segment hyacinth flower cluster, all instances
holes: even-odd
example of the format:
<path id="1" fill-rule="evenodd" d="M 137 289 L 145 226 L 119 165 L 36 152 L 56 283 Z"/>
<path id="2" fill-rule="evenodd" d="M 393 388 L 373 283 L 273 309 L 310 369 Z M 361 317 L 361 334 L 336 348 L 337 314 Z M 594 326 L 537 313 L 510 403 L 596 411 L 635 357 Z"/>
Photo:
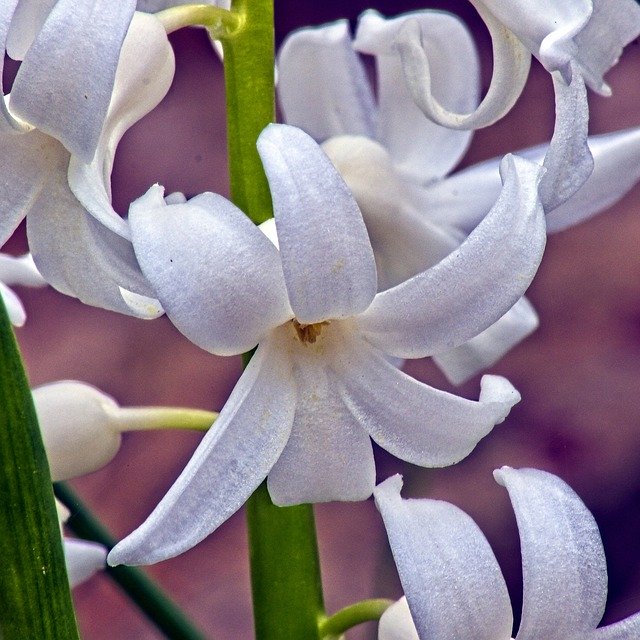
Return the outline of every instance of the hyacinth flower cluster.
<path id="1" fill-rule="evenodd" d="M 481 99 L 479 56 L 468 28 L 454 15 L 427 9 L 387 19 L 372 9 L 362 14 L 352 37 L 346 20 L 299 30 L 283 41 L 274 68 L 272 3 L 266 0 L 191 5 L 183 2 L 35 2 L 7 0 L 0 9 L 0 36 L 7 55 L 21 62 L 10 93 L 3 93 L 0 129 L 0 235 L 3 245 L 25 218 L 30 256 L 0 260 L 0 291 L 13 324 L 24 323 L 25 311 L 7 284 L 47 285 L 84 303 L 145 320 L 166 316 L 185 338 L 212 355 L 245 355 L 245 369 L 219 414 L 154 407 L 125 409 L 94 387 L 67 380 L 28 392 L 18 373 L 0 389 L 3 398 L 32 396 L 44 445 L 17 443 L 40 465 L 42 500 L 34 508 L 53 511 L 46 485 L 93 472 L 116 456 L 123 431 L 172 428 L 207 430 L 181 474 L 144 523 L 109 550 L 108 564 L 146 565 L 176 556 L 200 543 L 248 502 L 250 529 L 256 633 L 259 638 L 337 637 L 367 616 L 379 620 L 379 640 L 471 637 L 509 640 L 514 634 L 510 597 L 492 550 L 473 520 L 451 504 L 429 500 L 402 501 L 398 477 L 376 484 L 375 444 L 403 462 L 427 468 L 448 466 L 463 461 L 524 396 L 503 376 L 483 374 L 477 401 L 435 388 L 402 371 L 405 360 L 431 357 L 452 384 L 462 383 L 492 365 L 538 327 L 538 315 L 524 295 L 542 262 L 547 236 L 592 217 L 622 197 L 640 180 L 640 128 L 588 137 L 588 89 L 607 96 L 606 73 L 640 31 L 640 6 L 633 0 L 547 0 L 532 10 L 527 1 L 471 1 L 491 35 L 494 59 L 490 87 Z M 232 200 L 211 192 L 184 195 L 154 184 L 132 202 L 124 218 L 113 209 L 111 178 L 117 146 L 127 130 L 162 101 L 177 69 L 167 33 L 193 24 L 208 28 L 210 40 L 222 42 L 227 88 Z M 631 640 L 640 634 L 640 614 L 598 629 L 607 596 L 606 563 L 596 523 L 580 499 L 559 477 L 540 470 L 501 468 L 494 478 L 508 489 L 519 526 L 524 573 L 523 612 L 516 638 Z M 351 615 L 325 616 L 321 591 L 306 601 L 295 576 L 318 571 L 310 503 L 365 501 L 375 495 L 406 597 L 395 604 L 355 605 Z M 533 55 L 550 72 L 554 93 L 555 125 L 549 142 L 456 171 L 476 131 L 505 117 L 524 89 Z M 64 547 L 71 585 L 104 565 L 104 547 L 65 539 Z M 0 618 L 0 635 L 9 639 L 31 633 L 14 620 Z M 29 411 L 6 399 L 6 418 L 27 424 Z M 373 56 L 377 87 L 372 88 L 361 54 Z M 274 76 L 284 123 L 274 122 Z M 3 573 L 19 585 L 19 568 Z M 28 466 L 15 463 L 15 479 Z"/>

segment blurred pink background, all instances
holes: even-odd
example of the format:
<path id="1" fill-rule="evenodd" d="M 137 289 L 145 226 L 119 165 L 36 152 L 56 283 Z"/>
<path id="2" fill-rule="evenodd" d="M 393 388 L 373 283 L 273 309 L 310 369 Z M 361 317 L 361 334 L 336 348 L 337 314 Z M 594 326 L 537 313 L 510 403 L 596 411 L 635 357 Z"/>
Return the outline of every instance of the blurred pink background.
<path id="1" fill-rule="evenodd" d="M 541 316 L 541 328 L 490 371 L 507 376 L 522 393 L 523 400 L 467 460 L 451 468 L 429 471 L 410 468 L 379 451 L 379 479 L 401 470 L 406 476 L 406 494 L 448 499 L 471 514 L 488 537 L 504 569 L 516 608 L 521 598 L 519 549 L 515 521 L 504 489 L 493 483 L 491 470 L 504 465 L 544 468 L 565 478 L 592 510 L 602 531 L 610 573 L 610 597 L 605 622 L 615 621 L 640 609 L 640 243 L 640 187 L 609 211 L 575 228 L 550 237 L 543 264 L 528 294 Z M 240 372 L 240 358 L 219 358 L 203 352 L 184 339 L 166 318 L 145 322 L 86 306 L 53 290 L 20 290 L 29 314 L 26 326 L 17 332 L 33 386 L 58 379 L 80 379 L 96 385 L 125 405 L 160 404 L 220 409 Z M 228 195 L 222 70 L 202 31 L 191 29 L 173 34 L 178 69 L 172 90 L 161 105 L 126 135 L 119 148 L 113 179 L 114 204 L 121 213 L 155 181 L 190 196 L 208 189 Z M 150 573 L 211 638 L 251 638 L 252 628 L 244 515 L 241 511 L 199 546 L 184 555 L 149 568 Z M 118 538 L 141 523 L 177 476 L 201 437 L 191 433 L 126 434 L 119 456 L 104 469 L 74 482 L 73 486 Z M 321 505 L 316 508 L 328 613 L 364 597 L 397 597 L 400 593 L 378 513 L 371 503 Z M 552 84 L 548 75 L 535 61 L 527 88 L 511 114 L 495 126 L 477 133 L 462 166 L 549 139 L 553 122 Z M 94 640 L 121 638 L 144 640 L 161 637 L 105 576 L 99 576 L 74 591 L 83 638 Z M 640 45 L 629 44 L 619 65 L 608 76 L 614 97 L 606 99 L 591 95 L 591 134 L 640 125 Z M 295 27 L 355 16 L 368 5 L 352 2 L 301 3 L 276 1 L 278 40 Z M 428 3 L 460 12 L 474 31 L 483 56 L 485 91 L 491 73 L 491 54 L 487 34 L 467 2 Z M 429 361 L 413 361 L 404 368 L 408 373 L 439 388 L 455 391 Z M 389 15 L 423 4 L 390 1 L 373 5 Z M 347 638 L 375 638 L 375 625 L 369 624 L 349 633 Z M 478 377 L 458 391 L 477 398 Z M 9 244 L 12 251 L 24 249 L 24 239 L 18 234 Z"/>

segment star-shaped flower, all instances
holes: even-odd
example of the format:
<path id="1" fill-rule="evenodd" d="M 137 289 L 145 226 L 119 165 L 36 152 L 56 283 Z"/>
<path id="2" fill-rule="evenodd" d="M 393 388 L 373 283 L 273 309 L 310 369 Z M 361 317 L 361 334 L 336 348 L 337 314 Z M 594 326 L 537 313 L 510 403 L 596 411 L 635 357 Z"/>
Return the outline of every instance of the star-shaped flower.
<path id="1" fill-rule="evenodd" d="M 478 403 L 432 389 L 394 368 L 385 357 L 419 357 L 461 342 L 496 320 L 522 293 L 535 273 L 545 242 L 544 218 L 537 194 L 539 167 L 527 161 L 507 156 L 503 166 L 505 186 L 493 210 L 460 247 L 437 265 L 379 294 L 372 247 L 358 207 L 333 165 L 312 139 L 294 126 L 269 125 L 259 137 L 258 147 L 272 191 L 279 250 L 236 207 L 222 197 L 207 192 L 183 204 L 167 205 L 158 186 L 130 206 L 130 221 L 136 254 L 170 319 L 193 342 L 212 353 L 231 355 L 259 347 L 212 428 L 181 475 L 146 523 L 117 546 L 110 557 L 112 563 L 149 563 L 173 556 L 196 544 L 237 510 L 267 475 L 269 491 L 275 504 L 366 499 L 372 492 L 376 475 L 370 438 L 401 459 L 423 466 L 449 465 L 466 456 L 493 425 L 503 420 L 520 396 L 504 378 L 485 376 Z"/>
<path id="2" fill-rule="evenodd" d="M 38 271 L 30 254 L 15 257 L 4 253 L 0 253 L 0 292 L 10 320 L 14 326 L 22 326 L 26 320 L 26 312 L 19 298 L 8 285 L 17 285 L 37 287 L 45 286 L 46 283 Z"/>
<path id="3" fill-rule="evenodd" d="M 456 248 L 492 207 L 501 189 L 497 158 L 448 176 L 467 150 L 472 131 L 446 128 L 428 120 L 415 104 L 403 79 L 400 56 L 393 46 L 398 31 L 407 20 L 417 21 L 423 30 L 422 44 L 430 60 L 435 95 L 449 108 L 468 113 L 476 107 L 479 90 L 479 66 L 473 41 L 464 24 L 453 15 L 434 11 L 422 11 L 388 20 L 373 12 L 363 13 L 353 42 L 346 21 L 298 31 L 287 37 L 279 53 L 279 99 L 287 122 L 305 130 L 322 145 L 352 191 L 364 216 L 376 259 L 379 289 L 383 290 L 435 264 Z M 596 168 L 581 189 L 570 199 L 546 214 L 548 230 L 558 230 L 585 219 L 613 203 L 640 179 L 640 129 L 589 138 Z M 458 384 L 495 362 L 538 326 L 537 314 L 524 298 L 497 323 L 472 340 L 452 350 L 434 355 L 434 359 L 451 381 Z M 375 55 L 377 78 L 377 101 L 374 97 L 357 50 Z M 548 147 L 542 146 L 519 152 L 542 165 Z M 547 189 L 557 186 L 549 167 Z M 563 161 L 572 167 L 572 155 Z M 559 117 L 570 117 L 567 109 Z"/>
<path id="4" fill-rule="evenodd" d="M 446 502 L 424 499 L 404 500 L 400 498 L 401 478 L 395 475 L 375 489 L 376 502 L 383 518 L 406 598 L 393 605 L 380 619 L 379 640 L 447 640 L 463 638 L 478 640 L 507 640 L 511 638 L 513 619 L 509 595 L 500 568 L 486 539 L 472 519 L 460 509 Z M 493 473 L 496 480 L 507 488 L 515 513 L 520 536 L 523 570 L 523 603 L 521 623 L 515 640 L 634 640 L 640 636 L 640 613 L 604 628 L 596 628 L 604 612 L 607 594 L 607 573 L 604 552 L 596 521 L 574 491 L 558 477 L 540 470 L 503 468 Z"/>
<path id="5" fill-rule="evenodd" d="M 12 22 L 11 1 L 0 8 L 0 43 L 10 42 L 24 58 L 13 85 L 12 94 L 0 99 L 0 171 L 3 176 L 0 193 L 3 209 L 0 219 L 0 244 L 4 243 L 26 214 L 30 247 L 36 264 L 47 281 L 61 291 L 91 304 L 145 317 L 156 317 L 161 311 L 139 269 L 130 243 L 128 226 L 110 206 L 110 175 L 116 147 L 126 129 L 157 105 L 170 86 L 174 69 L 173 53 L 161 23 L 151 15 L 134 12 L 134 2 L 97 1 L 82 3 L 59 0 L 51 10 L 39 16 L 17 12 Z M 31 10 L 41 4 L 20 3 Z M 33 35 L 33 23 L 43 22 Z"/>

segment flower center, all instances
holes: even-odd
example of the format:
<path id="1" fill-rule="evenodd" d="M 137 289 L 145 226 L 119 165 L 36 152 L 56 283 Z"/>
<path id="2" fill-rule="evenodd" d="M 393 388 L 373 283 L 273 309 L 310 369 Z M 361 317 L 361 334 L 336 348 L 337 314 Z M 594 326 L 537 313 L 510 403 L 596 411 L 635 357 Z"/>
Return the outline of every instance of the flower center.
<path id="1" fill-rule="evenodd" d="M 330 323 L 327 321 L 323 321 L 311 324 L 303 324 L 298 322 L 295 318 L 291 321 L 296 332 L 298 339 L 303 343 L 314 344 L 321 333 L 324 326 Z"/>

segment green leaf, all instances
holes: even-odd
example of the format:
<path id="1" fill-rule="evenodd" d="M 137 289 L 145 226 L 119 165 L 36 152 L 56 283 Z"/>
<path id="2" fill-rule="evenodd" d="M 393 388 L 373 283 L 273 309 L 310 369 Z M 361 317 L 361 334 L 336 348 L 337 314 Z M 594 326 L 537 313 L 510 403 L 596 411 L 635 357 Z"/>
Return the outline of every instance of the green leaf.
<path id="1" fill-rule="evenodd" d="M 48 465 L 29 388 L 11 326 L 0 296 L 0 601 L 0 636 L 2 640 L 49 639 L 63 640 L 79 638 L 66 571 L 59 527 Z"/>

